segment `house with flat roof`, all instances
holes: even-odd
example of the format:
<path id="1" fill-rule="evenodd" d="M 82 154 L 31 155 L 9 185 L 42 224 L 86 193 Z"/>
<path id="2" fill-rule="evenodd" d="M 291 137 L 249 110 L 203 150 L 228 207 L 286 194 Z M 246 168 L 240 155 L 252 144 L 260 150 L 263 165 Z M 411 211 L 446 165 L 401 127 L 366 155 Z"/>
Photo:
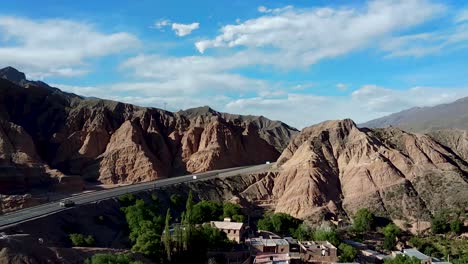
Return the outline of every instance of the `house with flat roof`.
<path id="1" fill-rule="evenodd" d="M 230 240 L 234 241 L 238 243 L 244 239 L 245 228 L 244 223 L 240 222 L 232 222 L 230 218 L 225 218 L 224 221 L 211 221 L 211 226 L 220 230 L 226 234 L 229 240 Z"/>
<path id="2" fill-rule="evenodd" d="M 367 245 L 356 241 L 350 240 L 343 240 L 344 243 L 349 245 L 357 249 L 361 250 L 369 248 L 367 246 Z"/>
<path id="3" fill-rule="evenodd" d="M 364 249 L 359 251 L 360 254 L 359 259 L 361 263 L 370 263 L 383 264 L 386 259 L 390 259 L 393 258 L 392 256 L 383 254 L 379 252 L 372 250 L 368 249 Z"/>
<path id="4" fill-rule="evenodd" d="M 255 264 L 287 264 L 291 263 L 291 259 L 289 255 L 290 254 L 284 253 L 280 254 L 274 253 L 264 253 L 256 255 L 256 256 L 253 262 Z"/>
<path id="5" fill-rule="evenodd" d="M 432 258 L 422 253 L 416 249 L 414 248 L 410 248 L 408 249 L 403 249 L 403 254 L 410 257 L 415 257 L 421 261 L 421 264 L 431 264 L 432 262 Z"/>
<path id="6" fill-rule="evenodd" d="M 301 248 L 301 257 L 304 263 L 333 263 L 338 261 L 337 249 L 334 245 L 327 241 L 300 241 L 299 244 Z"/>
<path id="7" fill-rule="evenodd" d="M 262 253 L 289 253 L 289 244 L 285 239 L 281 239 L 275 238 L 276 239 L 262 238 L 251 238 L 246 241 L 246 243 L 250 246 L 252 254 L 256 255 Z"/>

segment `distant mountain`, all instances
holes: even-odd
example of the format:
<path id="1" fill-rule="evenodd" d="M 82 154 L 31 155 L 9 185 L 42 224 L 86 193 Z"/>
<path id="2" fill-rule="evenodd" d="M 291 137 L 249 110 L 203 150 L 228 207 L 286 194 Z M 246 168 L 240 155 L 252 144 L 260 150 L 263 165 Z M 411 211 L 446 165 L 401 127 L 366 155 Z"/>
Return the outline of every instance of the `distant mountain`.
<path id="1" fill-rule="evenodd" d="M 361 127 L 378 128 L 391 126 L 398 127 L 411 132 L 426 132 L 444 129 L 468 129 L 468 96 L 451 103 L 438 105 L 431 107 L 417 107 L 406 110 L 360 124 Z"/>
<path id="2" fill-rule="evenodd" d="M 61 91 L 42 82 L 28 81 L 24 74 L 11 67 L 0 69 L 0 193 L 13 190 L 18 186 L 29 188 L 37 184 L 48 183 L 56 176 L 64 175 L 77 175 L 84 178 L 111 184 L 139 182 L 172 176 L 186 172 L 196 172 L 275 161 L 291 139 L 298 131 L 281 122 L 269 120 L 263 117 L 233 115 L 219 112 L 206 107 L 191 109 L 175 113 L 153 108 L 148 108 L 107 100 L 87 98 Z"/>
<path id="3" fill-rule="evenodd" d="M 287 213 L 300 218 L 306 218 L 330 213 L 351 216 L 360 208 L 369 208 L 380 215 L 385 215 L 395 219 L 429 219 L 430 215 L 441 209 L 464 208 L 468 205 L 468 163 L 449 149 L 426 135 L 409 133 L 397 128 L 386 128 L 376 129 L 360 128 L 351 120 L 328 121 L 305 128 L 292 140 L 277 161 L 278 174 L 272 182 L 267 182 L 262 186 L 272 186 L 271 195 L 274 202 L 276 211 Z"/>

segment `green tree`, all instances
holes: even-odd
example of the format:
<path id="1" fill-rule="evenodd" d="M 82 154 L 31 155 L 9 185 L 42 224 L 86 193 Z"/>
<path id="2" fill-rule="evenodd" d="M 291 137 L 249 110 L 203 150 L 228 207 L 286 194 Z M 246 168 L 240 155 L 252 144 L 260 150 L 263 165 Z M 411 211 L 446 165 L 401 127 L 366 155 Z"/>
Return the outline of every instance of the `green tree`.
<path id="1" fill-rule="evenodd" d="M 74 247 L 75 246 L 85 246 L 86 242 L 85 244 L 84 236 L 82 234 L 72 233 L 74 234 L 70 234 L 69 237 Z"/>
<path id="2" fill-rule="evenodd" d="M 193 222 L 197 224 L 200 224 L 215 220 L 219 220 L 219 219 L 223 214 L 223 208 L 221 204 L 213 201 L 209 201 L 203 200 L 193 206 Z"/>
<path id="3" fill-rule="evenodd" d="M 171 218 L 170 209 L 168 208 L 167 210 L 165 222 L 164 236 L 164 240 L 163 240 L 165 247 L 167 258 L 167 259 L 170 263 L 171 259 L 171 254 L 172 248 L 171 241 L 170 226 L 170 222 Z"/>
<path id="4" fill-rule="evenodd" d="M 268 214 L 263 218 L 258 221 L 257 225 L 258 229 L 263 230 L 274 232 L 280 235 L 294 234 L 299 226 L 303 222 L 296 218 L 295 218 L 288 214 L 284 213 L 276 213 L 272 214 Z"/>
<path id="5" fill-rule="evenodd" d="M 353 227 L 355 231 L 361 233 L 369 231 L 373 229 L 375 224 L 375 218 L 374 214 L 367 209 L 365 208 L 360 208 L 356 213 L 353 219 Z"/>
<path id="6" fill-rule="evenodd" d="M 82 247 L 86 247 L 93 246 L 95 242 L 93 236 L 89 235 L 86 238 L 83 234 L 73 233 L 74 234 L 70 234 L 69 237 L 74 247 L 75 246 Z"/>
<path id="7" fill-rule="evenodd" d="M 138 264 L 142 262 L 136 261 L 134 261 L 132 257 L 128 254 L 113 254 L 109 253 L 105 254 L 100 253 L 94 255 L 89 259 L 85 261 L 85 264 L 111 264 L 109 263 L 116 264 Z"/>
<path id="8" fill-rule="evenodd" d="M 384 260 L 384 263 L 387 264 L 420 264 L 421 262 L 417 258 L 413 257 L 405 256 L 407 255 L 398 254 L 395 258 L 391 259 L 388 259 Z"/>
<path id="9" fill-rule="evenodd" d="M 132 250 L 143 254 L 154 259 L 160 260 L 164 255 L 163 243 L 161 241 L 161 235 L 164 228 L 164 218 L 160 215 L 157 214 L 157 207 L 154 205 L 148 205 L 142 200 L 136 200 L 134 204 L 120 209 L 125 213 L 125 217 L 130 231 L 129 237 L 133 244 Z"/>
<path id="10" fill-rule="evenodd" d="M 313 240 L 313 235 L 314 231 L 311 227 L 304 223 L 303 223 L 298 226 L 298 227 L 294 232 L 292 235 L 293 235 L 293 237 L 301 241 L 312 240 Z"/>
<path id="11" fill-rule="evenodd" d="M 177 208 L 181 207 L 183 203 L 183 200 L 181 195 L 177 194 L 173 194 L 170 196 L 171 204 Z"/>
<path id="12" fill-rule="evenodd" d="M 245 218 L 245 217 L 240 206 L 236 204 L 230 203 L 224 203 L 223 206 L 223 213 L 222 218 L 231 218 L 233 221 L 238 222 L 244 222 Z"/>
<path id="13" fill-rule="evenodd" d="M 84 238 L 84 240 L 87 246 L 94 246 L 95 242 L 95 240 L 93 236 L 89 235 L 88 236 Z"/>
<path id="14" fill-rule="evenodd" d="M 353 247 L 349 245 L 342 243 L 338 246 L 339 252 L 339 258 L 340 262 L 354 262 L 356 258 L 358 253 L 356 249 Z"/>
<path id="15" fill-rule="evenodd" d="M 431 229 L 432 233 L 437 234 L 439 234 L 447 232 L 449 230 L 448 219 L 447 214 L 444 212 L 438 212 L 431 220 Z"/>
<path id="16" fill-rule="evenodd" d="M 118 199 L 120 203 L 121 206 L 128 206 L 134 204 L 134 203 L 136 200 L 136 198 L 134 194 L 128 193 L 127 194 L 121 195 Z"/>
<path id="17" fill-rule="evenodd" d="M 318 229 L 314 231 L 313 235 L 313 239 L 316 241 L 328 241 L 334 245 L 336 245 L 335 246 L 340 244 L 340 240 L 338 236 L 338 235 L 334 229 Z"/>
<path id="18" fill-rule="evenodd" d="M 457 234 L 461 234 L 462 232 L 463 224 L 458 218 L 456 219 L 450 223 L 450 230 L 455 233 Z"/>
<path id="19" fill-rule="evenodd" d="M 384 241 L 384 248 L 387 250 L 392 250 L 396 245 L 397 238 L 401 233 L 401 231 L 395 224 L 391 223 L 392 224 L 388 224 L 383 230 L 384 236 L 385 236 Z"/>

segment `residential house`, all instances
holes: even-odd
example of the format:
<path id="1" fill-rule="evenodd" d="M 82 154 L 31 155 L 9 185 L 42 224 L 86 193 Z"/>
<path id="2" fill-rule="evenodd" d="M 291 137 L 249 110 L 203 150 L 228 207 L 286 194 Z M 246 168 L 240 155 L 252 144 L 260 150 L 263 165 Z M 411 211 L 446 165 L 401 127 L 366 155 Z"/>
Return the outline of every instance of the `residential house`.
<path id="1" fill-rule="evenodd" d="M 337 249 L 334 245 L 327 241 L 300 241 L 299 244 L 301 248 L 301 255 L 304 263 L 333 263 L 338 261 Z"/>
<path id="2" fill-rule="evenodd" d="M 291 263 L 291 259 L 288 253 L 276 254 L 278 253 L 262 253 L 257 255 L 256 255 L 254 260 L 253 263 L 256 264 L 287 264 Z"/>
<path id="3" fill-rule="evenodd" d="M 211 221 L 211 223 L 212 227 L 216 228 L 222 231 L 227 235 L 228 239 L 236 242 L 239 243 L 244 240 L 244 236 L 245 228 L 244 223 L 240 222 L 232 222 L 230 218 L 225 218 L 224 221 Z"/>
<path id="4" fill-rule="evenodd" d="M 410 257 L 415 257 L 421 261 L 421 264 L 431 264 L 432 262 L 432 258 L 422 253 L 416 249 L 414 248 L 410 248 L 408 249 L 403 249 L 403 254 Z"/>
<path id="5" fill-rule="evenodd" d="M 277 239 L 255 238 L 251 238 L 246 241 L 246 243 L 250 246 L 252 254 L 256 255 L 260 253 L 289 253 L 289 243 L 284 239 Z"/>
<path id="6" fill-rule="evenodd" d="M 380 264 L 384 263 L 384 260 L 387 259 L 391 259 L 392 257 L 393 256 L 386 255 L 376 251 L 368 249 L 364 249 L 359 251 L 360 255 L 359 257 L 360 263 L 364 264 L 368 263 L 372 263 Z"/>

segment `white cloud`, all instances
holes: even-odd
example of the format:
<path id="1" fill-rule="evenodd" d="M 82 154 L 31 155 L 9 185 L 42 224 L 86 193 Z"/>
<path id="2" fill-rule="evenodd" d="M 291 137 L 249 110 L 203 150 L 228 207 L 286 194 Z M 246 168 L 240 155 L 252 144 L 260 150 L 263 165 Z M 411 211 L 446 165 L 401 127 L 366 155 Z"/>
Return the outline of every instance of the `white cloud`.
<path id="1" fill-rule="evenodd" d="M 0 16 L 0 32 L 2 36 L 0 47 L 0 65 L 10 65 L 24 70 L 33 78 L 40 78 L 48 76 L 70 76 L 83 75 L 89 71 L 88 59 L 105 56 L 137 47 L 140 41 L 134 36 L 126 32 L 108 33 L 98 32 L 93 25 L 69 20 L 59 19 L 34 20 L 11 16 Z"/>
<path id="2" fill-rule="evenodd" d="M 219 111 L 242 114 L 262 115 L 275 120 L 280 120 L 298 128 L 302 128 L 326 120 L 352 118 L 355 122 L 360 123 L 399 111 L 417 106 L 431 106 L 451 102 L 468 95 L 468 88 L 413 87 L 406 89 L 396 90 L 375 85 L 364 85 L 350 94 L 341 96 L 322 96 L 276 90 L 269 92 L 259 91 L 255 97 L 245 98 L 238 98 L 227 95 L 224 90 L 208 89 L 203 90 L 191 89 L 190 86 L 174 89 L 174 84 L 166 84 L 155 82 L 147 82 L 145 83 L 119 83 L 96 87 L 85 87 L 56 84 L 51 84 L 66 91 L 90 97 L 97 97 L 145 106 L 163 108 L 167 105 L 167 109 L 172 111 L 205 105 L 209 105 Z"/>
<path id="3" fill-rule="evenodd" d="M 283 121 L 298 128 L 302 128 L 326 120 L 352 118 L 355 122 L 360 123 L 412 107 L 419 106 L 431 106 L 443 103 L 451 102 L 461 97 L 468 96 L 468 88 L 449 88 L 415 87 L 403 90 L 395 90 L 372 85 L 366 85 L 355 91 L 351 95 L 345 96 L 319 96 L 308 94 L 289 93 L 280 98 L 257 97 L 233 100 L 227 104 L 223 111 L 245 114 L 263 115 L 269 118 Z"/>
<path id="4" fill-rule="evenodd" d="M 381 49 L 388 52 L 387 57 L 397 57 L 406 56 L 419 57 L 446 51 L 451 51 L 463 48 L 467 48 L 466 43 L 468 40 L 468 24 L 460 24 L 450 28 L 450 27 L 444 30 L 429 32 L 406 35 L 404 35 L 387 39 L 381 44 Z"/>
<path id="5" fill-rule="evenodd" d="M 337 83 L 339 84 L 336 84 L 336 89 L 337 87 L 340 91 L 344 91 L 350 86 L 347 84 L 341 83 Z"/>
<path id="6" fill-rule="evenodd" d="M 260 6 L 256 9 L 261 13 L 279 13 L 289 9 L 291 9 L 294 7 L 290 5 L 287 6 L 283 7 L 284 8 L 268 9 L 268 8 L 264 6 Z"/>
<path id="7" fill-rule="evenodd" d="M 173 23 L 172 26 L 172 30 L 174 30 L 177 36 L 181 36 L 179 37 L 185 36 L 191 34 L 192 31 L 198 29 L 199 27 L 199 23 L 197 22 L 193 22 L 195 23 L 187 24 Z"/>
<path id="8" fill-rule="evenodd" d="M 228 47 L 243 47 L 250 49 L 268 48 L 270 52 L 262 54 L 266 57 L 276 54 L 279 59 L 275 63 L 280 64 L 308 66 L 322 59 L 334 57 L 365 47 L 383 38 L 420 24 L 442 13 L 446 8 L 442 5 L 432 3 L 426 0 L 376 0 L 368 2 L 365 6 L 355 7 L 298 9 L 291 7 L 272 12 L 267 15 L 245 21 L 240 24 L 226 25 L 221 28 L 221 34 L 212 39 L 207 39 L 196 42 L 195 45 L 199 52 L 204 53 L 208 48 Z M 270 12 L 268 8 L 260 8 L 261 11 Z"/>
<path id="9" fill-rule="evenodd" d="M 154 27 L 157 29 L 158 29 L 162 30 L 164 27 L 169 26 L 171 25 L 171 21 L 166 19 L 161 19 L 159 20 L 154 23 Z"/>

